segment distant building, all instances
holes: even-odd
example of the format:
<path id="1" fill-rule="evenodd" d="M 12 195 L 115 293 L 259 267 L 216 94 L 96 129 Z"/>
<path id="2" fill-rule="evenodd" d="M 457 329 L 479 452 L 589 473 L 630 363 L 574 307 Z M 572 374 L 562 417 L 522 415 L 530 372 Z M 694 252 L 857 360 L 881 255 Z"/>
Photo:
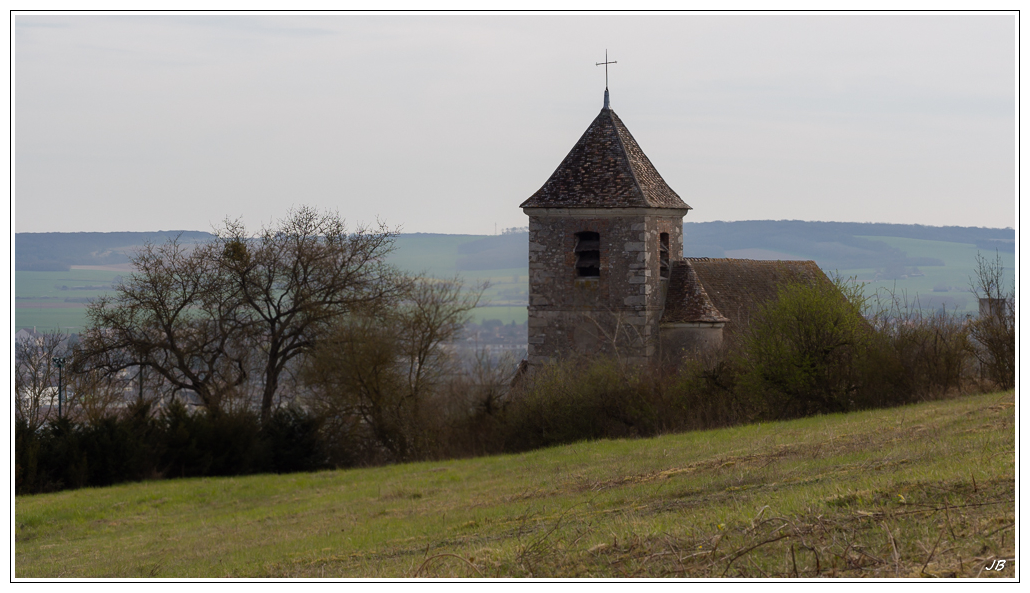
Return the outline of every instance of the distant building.
<path id="1" fill-rule="evenodd" d="M 531 366 L 575 354 L 609 353 L 632 362 L 652 362 L 660 356 L 677 356 L 686 350 L 717 347 L 725 336 L 746 325 L 754 307 L 774 296 L 781 281 L 829 281 L 812 261 L 767 261 L 683 257 L 683 218 L 691 208 L 666 183 L 611 107 L 607 88 L 603 108 L 546 183 L 520 206 L 529 217 L 529 252 L 528 361 Z"/>
<path id="2" fill-rule="evenodd" d="M 1004 318 L 1012 313 L 1012 303 L 1010 299 L 1000 298 L 985 298 L 981 297 L 979 300 L 979 308 L 978 312 L 980 317 L 996 316 L 1000 319 Z"/>

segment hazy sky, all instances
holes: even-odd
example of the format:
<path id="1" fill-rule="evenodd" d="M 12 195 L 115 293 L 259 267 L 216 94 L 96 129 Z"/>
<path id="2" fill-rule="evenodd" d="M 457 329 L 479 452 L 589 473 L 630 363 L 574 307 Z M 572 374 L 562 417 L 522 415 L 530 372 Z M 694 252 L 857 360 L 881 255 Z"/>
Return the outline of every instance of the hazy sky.
<path id="1" fill-rule="evenodd" d="M 609 70 L 612 106 L 672 188 L 693 208 L 686 221 L 789 219 L 1002 227 L 1015 226 L 1016 20 L 1013 16 L 683 15 L 568 16 L 238 16 L 15 16 L 15 231 L 83 231 L 208 230 L 228 216 L 256 228 L 301 204 L 337 209 L 351 222 L 382 220 L 407 232 L 487 234 L 528 223 L 518 206 L 544 183 L 602 107 L 605 49 L 616 64 Z"/>

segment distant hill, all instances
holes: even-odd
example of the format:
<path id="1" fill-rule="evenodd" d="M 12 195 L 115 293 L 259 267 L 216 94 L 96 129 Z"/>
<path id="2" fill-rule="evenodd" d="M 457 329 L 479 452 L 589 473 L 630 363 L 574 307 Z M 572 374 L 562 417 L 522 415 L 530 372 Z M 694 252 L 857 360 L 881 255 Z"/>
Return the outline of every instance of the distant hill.
<path id="1" fill-rule="evenodd" d="M 786 259 L 745 253 L 750 250 L 764 250 L 793 258 L 814 260 L 824 269 L 876 268 L 888 275 L 901 276 L 903 268 L 923 266 L 942 266 L 945 262 L 939 258 L 927 256 L 913 256 L 875 237 L 885 237 L 967 244 L 986 251 L 1015 252 L 1015 231 L 1011 229 L 995 229 L 975 227 L 940 227 L 894 224 L 787 221 L 756 221 L 684 223 L 684 255 L 700 257 L 740 257 L 756 259 Z"/>
<path id="2" fill-rule="evenodd" d="M 70 233 L 15 233 L 15 271 L 57 271 L 68 270 L 70 265 L 109 265 L 129 262 L 132 253 L 147 242 L 160 244 L 177 237 L 181 243 L 188 244 L 208 242 L 214 238 L 214 234 L 198 231 L 158 231 L 154 232 L 114 232 L 108 233 L 92 232 Z"/>
<path id="3" fill-rule="evenodd" d="M 523 267 L 527 265 L 528 259 L 528 232 L 520 232 L 486 237 L 460 245 L 457 249 L 459 256 L 456 262 L 456 268 L 460 271 L 472 271 Z"/>
<path id="4" fill-rule="evenodd" d="M 723 222 L 684 223 L 684 255 L 690 257 L 732 257 L 754 259 L 811 259 L 825 270 L 866 268 L 879 270 L 882 277 L 900 277 L 919 267 L 945 266 L 945 261 L 939 257 L 924 255 L 913 255 L 877 237 L 935 241 L 973 245 L 982 250 L 1015 253 L 1015 231 L 1011 229 L 994 229 L 974 227 L 934 227 L 918 225 L 789 221 L 753 221 Z M 481 238 L 461 244 L 457 249 L 458 255 L 455 264 L 457 271 L 473 271 L 526 266 L 528 247 L 528 233 L 515 233 Z"/>

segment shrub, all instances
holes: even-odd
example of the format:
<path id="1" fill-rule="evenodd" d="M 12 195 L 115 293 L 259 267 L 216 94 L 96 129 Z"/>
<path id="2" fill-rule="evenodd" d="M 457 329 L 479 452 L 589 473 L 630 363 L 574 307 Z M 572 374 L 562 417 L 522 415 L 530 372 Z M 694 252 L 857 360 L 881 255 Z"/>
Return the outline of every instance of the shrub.
<path id="1" fill-rule="evenodd" d="M 48 422 L 40 436 L 39 470 L 37 486 L 42 491 L 50 491 L 71 488 L 79 488 L 88 485 L 88 460 L 82 448 L 78 427 L 66 417 Z"/>
<path id="2" fill-rule="evenodd" d="M 41 491 L 39 484 L 40 480 L 40 455 L 41 441 L 38 430 L 32 428 L 27 420 L 19 417 L 15 421 L 15 494 L 22 494 Z"/>
<path id="3" fill-rule="evenodd" d="M 138 473 L 133 465 L 132 452 L 137 448 L 125 423 L 114 417 L 109 416 L 87 424 L 83 424 L 77 427 L 79 446 L 86 464 L 86 480 L 79 486 L 105 486 L 129 480 L 139 479 Z"/>
<path id="4" fill-rule="evenodd" d="M 276 473 L 283 473 L 314 470 L 327 466 L 327 456 L 319 433 L 321 424 L 318 418 L 297 408 L 289 407 L 276 410 L 265 424 L 261 426 L 258 436 L 261 442 L 262 462 L 261 470 Z"/>
<path id="5" fill-rule="evenodd" d="M 888 291 L 888 299 L 878 297 L 879 309 L 873 318 L 877 332 L 876 359 L 866 373 L 872 378 L 883 378 L 881 389 L 892 393 L 893 404 L 917 398 L 937 397 L 963 389 L 969 378 L 971 368 L 969 334 L 969 327 L 965 319 L 943 309 L 927 312 L 920 308 L 918 302 L 912 304 Z"/>
<path id="6" fill-rule="evenodd" d="M 862 316 L 861 289 L 838 280 L 833 283 L 786 283 L 779 288 L 776 299 L 761 305 L 751 319 L 750 325 L 744 333 L 737 354 L 743 373 L 740 386 L 752 400 L 750 406 L 764 409 L 768 416 L 782 418 L 829 412 L 840 412 L 856 406 L 862 387 L 862 363 L 867 354 L 873 338 L 873 329 Z"/>
<path id="7" fill-rule="evenodd" d="M 504 451 L 504 414 L 520 375 L 521 360 L 510 352 L 491 354 L 487 349 L 476 350 L 475 356 L 467 361 L 463 372 L 456 373 L 443 382 L 429 402 L 429 407 L 436 411 L 430 431 L 433 445 L 430 455 L 434 458 L 448 458 L 481 455 Z"/>
<path id="8" fill-rule="evenodd" d="M 162 424 L 161 455 L 159 463 L 160 474 L 165 477 L 186 477 L 204 475 L 212 465 L 212 453 L 204 448 L 203 419 L 200 414 L 191 414 L 182 401 L 174 400 L 161 413 L 160 419 Z"/>
<path id="9" fill-rule="evenodd" d="M 653 402 L 647 395 L 650 386 L 643 379 L 639 369 L 623 365 L 612 359 L 601 358 L 591 360 L 575 359 L 544 366 L 535 372 L 521 392 L 512 399 L 505 414 L 505 450 L 518 451 L 587 439 L 650 435 L 657 433 L 658 417 Z"/>
<path id="10" fill-rule="evenodd" d="M 666 379 L 671 408 L 663 412 L 671 430 L 701 430 L 737 424 L 760 419 L 762 410 L 749 405 L 750 398 L 741 398 L 738 388 L 740 370 L 733 358 L 727 356 L 725 351 L 699 353 L 691 358 L 684 360 L 675 373 Z"/>

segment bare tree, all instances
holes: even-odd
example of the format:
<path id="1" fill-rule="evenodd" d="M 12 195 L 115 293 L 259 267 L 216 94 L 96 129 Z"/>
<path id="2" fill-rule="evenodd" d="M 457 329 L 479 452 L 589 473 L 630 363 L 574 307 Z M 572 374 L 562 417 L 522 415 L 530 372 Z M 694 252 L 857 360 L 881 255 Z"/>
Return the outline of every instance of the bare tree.
<path id="1" fill-rule="evenodd" d="M 411 283 L 400 306 L 387 317 L 393 328 L 398 352 L 404 364 L 407 389 L 410 397 L 417 401 L 423 399 L 422 394 L 438 387 L 444 377 L 455 372 L 452 358 L 442 349 L 460 334 L 469 318 L 469 313 L 477 306 L 485 287 L 480 285 L 467 292 L 462 282 L 456 278 L 450 281 L 438 281 L 430 279 L 420 279 Z"/>
<path id="2" fill-rule="evenodd" d="M 467 411 L 488 415 L 494 415 L 502 410 L 508 397 L 525 372 L 526 364 L 519 354 L 509 351 L 503 352 L 496 356 L 485 348 L 475 350 L 471 366 L 455 383 L 455 388 L 464 392 L 464 397 L 457 403 L 463 404 Z"/>
<path id="3" fill-rule="evenodd" d="M 983 257 L 978 251 L 975 277 L 970 279 L 970 290 L 979 300 L 979 317 L 970 323 L 970 334 L 973 339 L 973 351 L 979 363 L 983 377 L 1005 390 L 1012 388 L 1015 382 L 1015 288 L 1007 289 L 1004 285 L 1004 268 L 998 252 L 993 261 Z"/>
<path id="4" fill-rule="evenodd" d="M 316 337 L 334 321 L 356 310 L 368 310 L 380 306 L 403 286 L 394 270 L 384 259 L 392 249 L 396 232 L 388 229 L 381 223 L 375 228 L 360 227 L 351 233 L 338 214 L 300 206 L 273 226 L 264 228 L 254 240 L 240 221 L 227 221 L 217 243 L 221 274 L 228 281 L 229 301 L 236 307 L 234 321 L 249 338 L 259 358 L 256 362 L 263 380 L 260 408 L 263 422 L 269 417 L 283 375 L 291 361 L 315 346 Z"/>
<path id="5" fill-rule="evenodd" d="M 15 413 L 17 419 L 26 423 L 31 430 L 35 430 L 52 416 L 56 417 L 58 369 L 53 360 L 63 354 L 63 344 L 64 336 L 57 331 L 41 333 L 15 342 Z"/>
<path id="6" fill-rule="evenodd" d="M 69 415 L 92 424 L 103 418 L 116 414 L 122 410 L 129 401 L 129 380 L 124 373 L 108 373 L 100 369 L 92 369 L 84 372 L 70 373 L 66 376 L 69 396 L 67 402 Z"/>
<path id="7" fill-rule="evenodd" d="M 147 245 L 131 259 L 136 271 L 113 292 L 89 304 L 87 311 L 91 324 L 85 333 L 76 367 L 79 372 L 101 370 L 107 373 L 117 373 L 126 369 L 144 367 L 152 369 L 177 392 L 190 391 L 195 393 L 210 411 L 219 412 L 223 399 L 248 380 L 248 350 L 239 341 L 238 304 L 209 245 L 188 250 L 174 240 L 161 246 Z"/>

